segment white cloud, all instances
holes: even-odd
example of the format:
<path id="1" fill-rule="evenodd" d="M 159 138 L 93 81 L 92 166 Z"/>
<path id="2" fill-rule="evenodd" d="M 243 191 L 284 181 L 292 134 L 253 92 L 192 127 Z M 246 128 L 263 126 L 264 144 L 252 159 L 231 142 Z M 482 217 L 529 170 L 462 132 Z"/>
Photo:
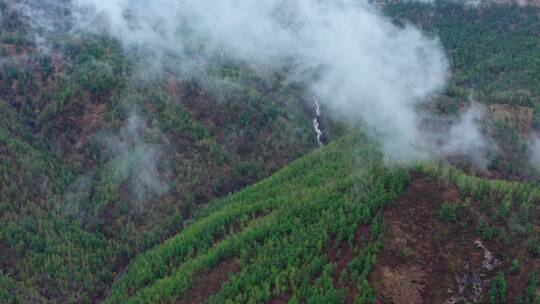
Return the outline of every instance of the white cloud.
<path id="1" fill-rule="evenodd" d="M 443 143 L 440 154 L 450 156 L 461 155 L 465 155 L 471 158 L 475 165 L 481 168 L 487 168 L 489 161 L 488 156 L 489 152 L 493 150 L 493 144 L 486 140 L 480 129 L 482 119 L 484 118 L 485 110 L 480 104 L 473 102 L 472 104 L 459 118 L 450 128 L 448 134 L 444 134 Z"/>
<path id="2" fill-rule="evenodd" d="M 449 66 L 438 39 L 428 38 L 411 25 L 400 29 L 371 5 L 357 1 L 277 0 L 255 1 L 244 0 L 198 1 L 178 0 L 132 1 L 126 0 L 75 0 L 75 10 L 79 26 L 85 30 L 105 32 L 111 34 L 122 41 L 126 47 L 146 48 L 161 59 L 163 55 L 186 58 L 186 66 L 192 67 L 196 65 L 188 54 L 195 44 L 202 44 L 197 50 L 207 55 L 219 53 L 235 59 L 275 68 L 284 67 L 294 67 L 291 78 L 309 83 L 324 105 L 345 114 L 353 119 L 362 120 L 378 135 L 389 158 L 406 159 L 414 158 L 419 154 L 418 147 L 419 135 L 414 107 L 444 87 Z"/>

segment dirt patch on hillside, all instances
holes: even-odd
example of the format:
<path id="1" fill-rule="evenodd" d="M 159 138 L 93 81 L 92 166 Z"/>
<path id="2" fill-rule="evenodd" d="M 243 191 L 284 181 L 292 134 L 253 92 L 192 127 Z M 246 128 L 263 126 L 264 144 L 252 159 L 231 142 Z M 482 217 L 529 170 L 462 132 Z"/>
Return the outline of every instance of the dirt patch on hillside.
<path id="1" fill-rule="evenodd" d="M 72 147 L 72 153 L 70 161 L 84 161 L 83 149 L 88 143 L 94 133 L 98 130 L 100 125 L 102 125 L 107 107 L 107 103 L 93 103 L 89 101 L 90 97 L 86 96 L 85 98 L 89 102 L 85 102 L 82 117 L 71 116 L 69 119 L 79 130 L 79 135 Z"/>
<path id="2" fill-rule="evenodd" d="M 492 118 L 499 121 L 503 121 L 510 122 L 516 125 L 520 133 L 529 134 L 532 129 L 534 117 L 534 109 L 530 107 L 526 107 L 514 105 L 504 104 L 493 104 L 488 106 Z"/>
<path id="3" fill-rule="evenodd" d="M 335 239 L 328 243 L 325 250 L 327 259 L 329 263 L 335 264 L 335 274 L 333 278 L 333 284 L 336 289 L 346 289 L 346 294 L 343 304 L 353 304 L 360 291 L 354 282 L 351 281 L 347 282 L 340 281 L 340 276 L 350 263 L 355 257 L 355 253 L 359 248 L 363 248 L 369 240 L 370 232 L 370 225 L 361 225 L 356 231 L 354 240 L 351 247 L 348 241 L 343 241 L 338 244 L 337 245 Z M 267 302 L 269 304 L 284 304 L 288 303 L 292 297 L 292 292 L 288 292 L 288 293 L 272 299 Z M 316 278 L 311 278 L 311 284 L 315 283 Z"/>
<path id="4" fill-rule="evenodd" d="M 267 302 L 267 304 L 285 304 L 289 303 L 290 299 L 292 298 L 292 294 L 289 293 L 281 296 L 277 298 L 274 298 Z"/>
<path id="5" fill-rule="evenodd" d="M 366 243 L 369 238 L 369 225 L 362 225 L 356 230 L 353 246 L 352 248 L 347 241 L 343 241 L 337 247 L 329 248 L 327 251 L 327 257 L 330 263 L 336 264 L 336 268 L 334 280 L 334 286 L 338 289 L 347 289 L 346 297 L 343 303 L 346 304 L 352 304 L 359 293 L 358 287 L 352 282 L 345 283 L 340 280 L 341 273 L 346 269 L 348 265 L 355 258 L 355 248 L 360 248 L 366 245 Z"/>
<path id="6" fill-rule="evenodd" d="M 413 182 L 402 198 L 385 211 L 384 217 L 387 225 L 384 247 L 372 276 L 372 283 L 378 299 L 383 303 L 453 303 L 458 300 L 474 301 L 478 297 L 478 293 L 485 293 L 489 279 L 494 276 L 496 269 L 488 269 L 484 267 L 484 251 L 475 241 L 474 229 L 475 225 L 474 220 L 463 219 L 461 225 L 442 222 L 439 218 L 439 211 L 442 204 L 457 199 L 457 189 L 453 188 L 448 189 L 426 178 L 415 177 Z"/>
<path id="7" fill-rule="evenodd" d="M 236 259 L 232 258 L 221 262 L 210 270 L 200 273 L 190 288 L 185 292 L 183 297 L 176 303 L 181 304 L 196 304 L 203 303 L 212 295 L 219 291 L 223 283 L 227 280 L 229 273 L 237 273 L 240 269 L 240 265 Z"/>

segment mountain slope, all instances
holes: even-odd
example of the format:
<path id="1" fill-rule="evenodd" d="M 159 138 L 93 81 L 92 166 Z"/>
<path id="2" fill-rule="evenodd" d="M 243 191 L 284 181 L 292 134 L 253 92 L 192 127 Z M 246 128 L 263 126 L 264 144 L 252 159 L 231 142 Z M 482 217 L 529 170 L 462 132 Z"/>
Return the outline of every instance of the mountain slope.
<path id="1" fill-rule="evenodd" d="M 176 77 L 137 79 L 137 56 L 124 49 L 120 42 L 110 37 L 89 34 L 77 35 L 67 31 L 50 38 L 50 45 L 42 49 L 35 38 L 42 33 L 30 25 L 33 21 L 16 9 L 20 1 L 0 0 L 0 223 L 0 280 L 3 302 L 52 302 L 91 303 L 101 298 L 115 276 L 132 258 L 182 230 L 184 221 L 212 198 L 223 196 L 261 179 L 317 146 L 311 123 L 312 110 L 304 102 L 301 89 L 276 75 L 262 77 L 239 63 L 220 61 L 209 66 L 204 78 Z M 57 14 L 59 24 L 66 12 L 52 8 L 46 13 Z"/>
<path id="2" fill-rule="evenodd" d="M 343 241 L 354 245 L 363 255 L 354 262 L 367 263 L 364 271 L 358 272 L 352 285 L 366 286 L 372 257 L 379 250 L 382 231 L 380 211 L 385 204 L 390 202 L 400 193 L 409 176 L 401 171 L 395 172 L 384 169 L 380 164 L 380 156 L 365 137 L 348 137 L 295 162 L 272 177 L 212 205 L 200 215 L 199 219 L 180 234 L 162 245 L 144 254 L 131 265 L 125 275 L 113 287 L 109 303 L 140 302 L 161 302 L 181 299 L 197 279 L 199 273 L 204 285 L 203 269 L 219 268 L 220 263 L 237 264 L 240 271 L 210 301 L 215 303 L 256 301 L 262 302 L 278 296 L 290 294 L 289 283 L 299 288 L 297 295 L 318 302 L 334 301 L 345 294 L 332 286 L 333 276 L 331 268 L 323 266 L 329 262 L 325 252 L 327 246 L 336 247 Z M 362 289 L 361 297 L 372 297 L 368 289 Z M 306 278 L 316 278 L 320 275 L 319 281 L 311 282 Z"/>
<path id="3" fill-rule="evenodd" d="M 525 299 L 523 303 L 535 303 L 536 284 L 534 272 L 540 265 L 538 247 L 540 218 L 537 206 L 540 189 L 527 184 L 492 181 L 466 175 L 446 165 L 428 164 L 406 170 L 402 168 L 389 169 L 384 166 L 375 146 L 364 136 L 356 134 L 345 137 L 293 163 L 269 178 L 246 189 L 209 205 L 183 232 L 137 258 L 113 286 L 107 303 L 344 303 L 375 303 L 376 299 L 391 303 L 429 303 L 461 298 L 469 300 L 487 299 L 498 292 L 506 299 Z M 464 276 L 471 280 L 481 278 L 480 296 L 461 288 L 472 283 L 455 280 Z M 493 268 L 483 270 L 485 252 L 490 249 L 494 257 Z M 495 283 L 499 272 L 507 287 L 502 292 Z M 469 272 L 481 277 L 469 278 Z M 445 243 L 447 252 L 440 248 Z"/>
<path id="4" fill-rule="evenodd" d="M 57 27 L 70 26 L 63 6 L 71 0 L 0 0 L 0 303 L 178 302 L 182 303 L 215 302 L 335 302 L 437 302 L 451 299 L 497 303 L 533 303 L 537 292 L 540 248 L 538 185 L 532 182 L 510 182 L 469 176 L 442 163 L 409 168 L 385 168 L 375 142 L 360 134 L 350 135 L 308 155 L 318 146 L 313 128 L 314 106 L 306 84 L 295 83 L 285 71 L 270 71 L 262 67 L 198 52 L 198 43 L 190 49 L 192 58 L 172 58 L 158 78 L 146 70 L 140 53 L 133 52 L 112 36 L 60 30 L 45 38 L 47 30 L 33 27 L 33 19 L 21 12 L 19 4 L 44 6 Z M 491 178 L 530 180 L 539 178 L 537 167 L 531 166 L 531 144 L 537 135 L 540 109 L 539 69 L 540 9 L 513 5 L 471 6 L 440 0 L 433 4 L 392 1 L 383 8 L 400 25 L 412 22 L 430 34 L 439 36 L 453 66 L 447 90 L 426 104 L 429 115 L 451 123 L 477 99 L 487 112 L 482 131 L 496 143 L 485 175 Z M 342 134 L 344 121 L 332 122 L 332 110 L 322 103 L 325 143 Z M 500 262 L 492 269 L 483 268 L 485 248 Z M 194 73 L 179 73 L 186 62 L 205 61 Z M 437 119 L 425 129 L 441 127 Z M 474 169 L 465 162 L 460 168 Z"/>
<path id="5" fill-rule="evenodd" d="M 540 92 L 537 84 L 540 77 L 540 50 L 537 46 L 540 35 L 540 8 L 533 6 L 520 5 L 511 2 L 497 5 L 488 1 L 480 6 L 469 5 L 455 1 L 436 1 L 432 3 L 426 3 L 406 1 L 393 1 L 386 4 L 384 8 L 385 13 L 393 18 L 396 23 L 403 24 L 412 23 L 440 39 L 452 64 L 452 73 L 447 90 L 431 106 L 443 113 L 452 115 L 468 105 L 473 100 L 486 105 L 485 111 L 488 122 L 485 127 L 497 150 L 490 158 L 489 169 L 501 178 L 517 177 L 522 178 L 538 178 L 537 174 L 528 161 L 532 152 L 527 146 L 535 134 L 538 127 L 540 108 Z"/>

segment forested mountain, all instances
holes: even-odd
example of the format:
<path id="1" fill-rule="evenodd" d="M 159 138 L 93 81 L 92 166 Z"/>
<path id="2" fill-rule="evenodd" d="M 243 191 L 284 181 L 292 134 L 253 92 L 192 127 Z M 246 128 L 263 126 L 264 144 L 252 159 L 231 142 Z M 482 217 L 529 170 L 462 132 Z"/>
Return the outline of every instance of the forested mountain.
<path id="1" fill-rule="evenodd" d="M 375 144 L 362 135 L 355 132 L 293 163 L 271 177 L 240 192 L 215 202 L 197 214 L 194 224 L 161 245 L 141 255 L 113 285 L 108 303 L 242 303 L 246 302 L 291 303 L 377 303 L 376 299 L 393 303 L 442 303 L 456 301 L 479 301 L 493 303 L 535 303 L 537 280 L 535 271 L 539 266 L 538 231 L 540 188 L 533 184 L 495 180 L 490 181 L 465 174 L 443 163 L 432 163 L 408 168 L 385 168 Z"/>
<path id="2" fill-rule="evenodd" d="M 504 5 L 493 5 L 487 2 L 487 6 L 470 6 L 450 1 L 438 1 L 435 5 L 410 2 L 398 2 L 387 5 L 384 9 L 399 24 L 411 22 L 440 39 L 448 54 L 452 65 L 452 77 L 446 93 L 436 102 L 438 109 L 444 113 L 455 113 L 463 103 L 468 103 L 472 99 L 488 106 L 490 122 L 486 122 L 493 139 L 501 151 L 491 159 L 490 168 L 505 175 L 529 176 L 533 173 L 528 162 L 530 151 L 527 147 L 527 142 L 535 135 L 539 122 L 540 93 L 538 83 L 540 76 L 540 49 L 537 44 L 540 33 L 539 10 L 535 7 L 514 4 Z"/>
<path id="3" fill-rule="evenodd" d="M 348 91 L 350 83 L 339 73 L 356 77 L 353 65 L 331 65 L 323 55 L 349 46 L 330 21 L 320 22 L 343 46 L 318 45 L 316 34 L 300 47 L 291 42 L 279 47 L 293 51 L 256 55 L 266 60 L 248 62 L 252 55 L 233 56 L 222 46 L 211 52 L 211 41 L 190 41 L 181 54 L 166 48 L 159 56 L 140 45 L 129 45 L 113 31 L 82 30 L 75 24 L 80 16 L 69 6 L 95 3 L 89 0 L 0 0 L 0 303 L 536 303 L 540 303 L 538 276 L 540 269 L 540 146 L 537 134 L 540 127 L 540 8 L 509 3 L 483 3 L 394 1 L 370 5 L 364 19 L 383 18 L 382 35 L 407 37 L 390 46 L 379 63 L 399 65 L 391 49 L 415 41 L 435 41 L 447 58 L 446 84 L 438 91 L 420 89 L 406 76 L 413 64 L 400 66 L 397 80 L 390 68 L 380 78 L 404 87 L 402 94 L 427 101 L 402 107 L 404 117 L 376 116 L 389 108 L 368 102 L 353 106 L 341 101 L 358 94 L 359 98 L 402 97 L 368 85 L 358 90 L 373 90 L 373 95 Z M 420 116 L 418 127 L 437 151 L 414 159 L 391 156 L 408 153 L 406 147 L 388 150 L 388 131 L 382 127 L 407 119 L 412 108 Z M 134 16 L 128 30 L 146 28 L 134 21 L 141 12 L 134 9 L 119 15 Z M 343 92 L 327 90 L 346 82 Z M 286 29 L 298 33 L 295 23 L 286 23 Z M 421 39 L 409 32 L 413 27 L 421 30 Z M 323 134 L 320 148 L 314 126 Z M 285 34 L 279 31 L 271 38 L 280 41 Z M 167 32 L 158 24 L 151 23 L 153 30 Z M 430 59 L 418 71 L 429 70 Z M 244 20 L 233 14 L 225 20 Z M 322 61 L 313 70 L 310 61 Z M 286 64 L 273 64 L 276 56 Z M 159 13 L 143 10 L 149 17 Z"/>
<path id="4" fill-rule="evenodd" d="M 131 258 L 182 230 L 184 223 L 199 206 L 260 179 L 317 146 L 311 126 L 312 104 L 304 102 L 301 88 L 288 83 L 277 74 L 262 79 L 242 65 L 231 62 L 216 63 L 210 72 L 216 75 L 212 83 L 197 79 L 177 79 L 172 76 L 163 81 L 141 82 L 132 76 L 135 57 L 130 57 L 114 39 L 99 36 L 61 37 L 58 46 L 45 52 L 37 48 L 26 19 L 10 6 L 16 2 L 2 1 L 0 99 L 1 219 L 0 237 L 2 298 L 33 302 L 93 302 L 103 295 L 115 276 Z"/>

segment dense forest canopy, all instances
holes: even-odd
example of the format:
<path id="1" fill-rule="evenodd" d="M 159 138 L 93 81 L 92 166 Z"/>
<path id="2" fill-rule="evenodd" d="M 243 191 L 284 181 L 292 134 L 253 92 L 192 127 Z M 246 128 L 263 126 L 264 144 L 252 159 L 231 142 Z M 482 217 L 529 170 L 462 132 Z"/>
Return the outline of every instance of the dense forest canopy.
<path id="1" fill-rule="evenodd" d="M 540 249 L 540 140 L 537 135 L 540 127 L 540 8 L 510 3 L 484 3 L 392 1 L 370 4 L 358 1 L 268 1 L 266 5 L 247 1 L 199 2 L 187 5 L 186 1 L 0 0 L 0 303 L 378 303 L 539 303 L 538 280 Z M 314 125 L 322 132 L 321 148 Z"/>

